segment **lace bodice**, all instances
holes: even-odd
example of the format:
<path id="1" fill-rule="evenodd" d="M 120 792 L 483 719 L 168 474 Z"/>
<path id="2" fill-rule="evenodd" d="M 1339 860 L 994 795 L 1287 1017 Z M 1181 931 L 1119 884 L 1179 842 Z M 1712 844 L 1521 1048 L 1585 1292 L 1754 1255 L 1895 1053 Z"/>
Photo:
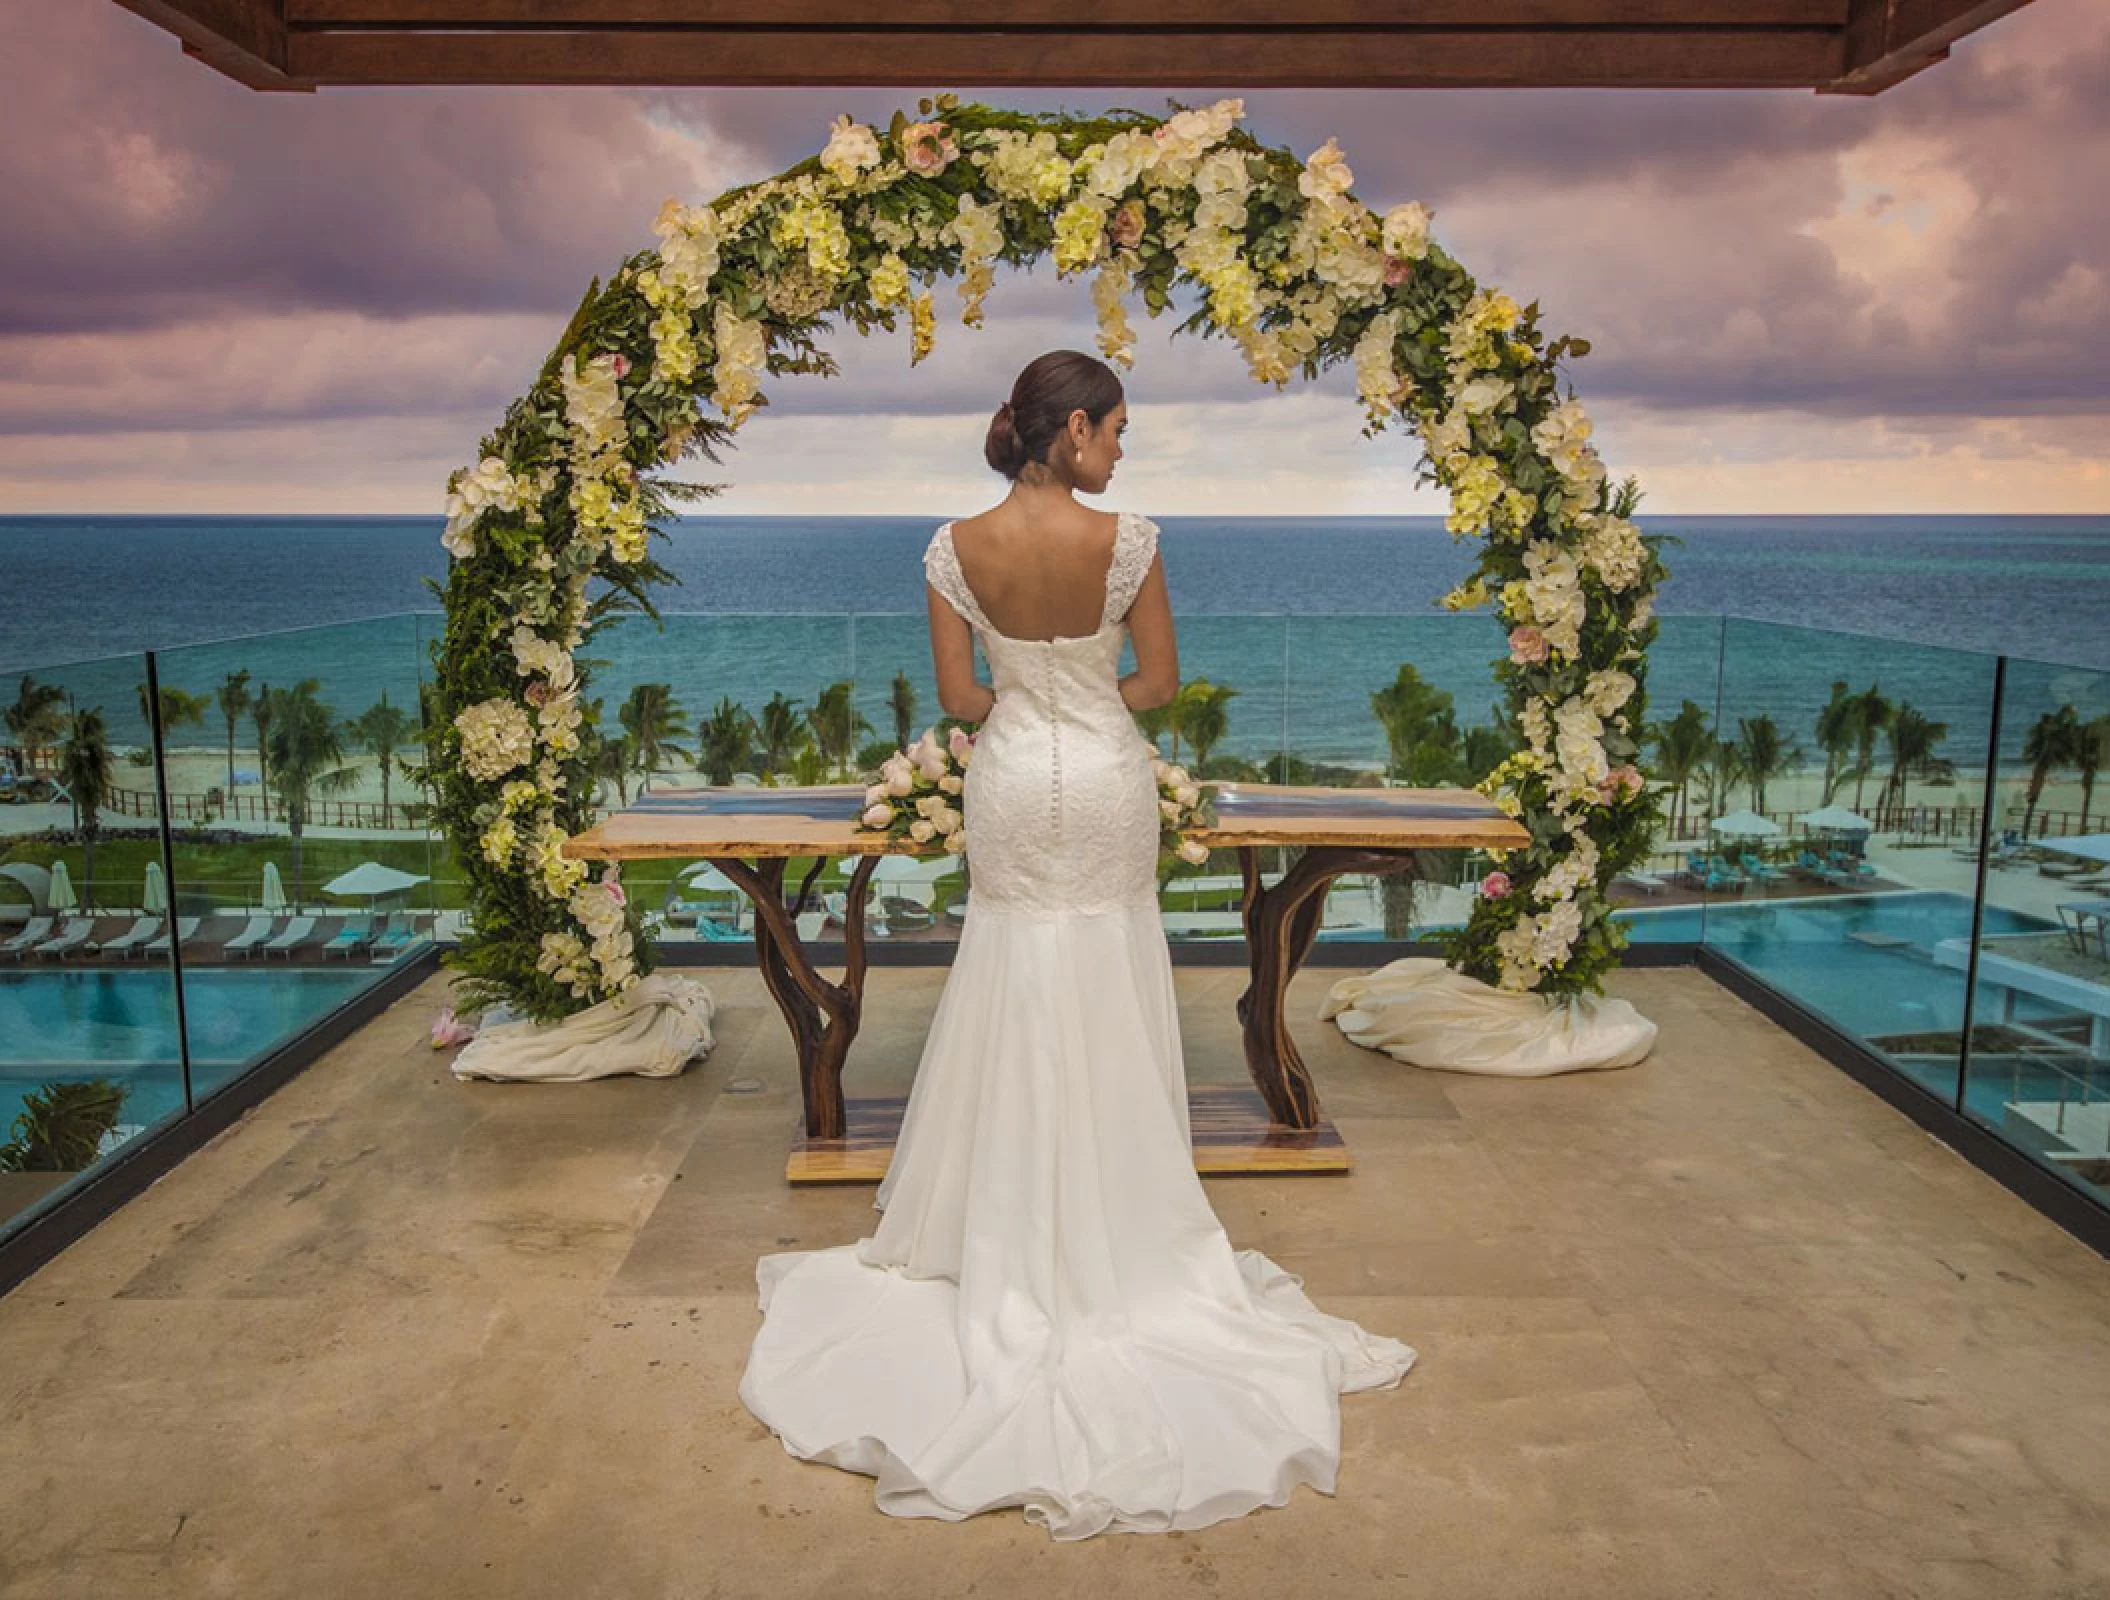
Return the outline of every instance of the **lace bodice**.
<path id="1" fill-rule="evenodd" d="M 1155 905 L 1158 815 L 1151 745 L 1141 737 L 1117 684 L 1128 614 L 1156 553 L 1157 525 L 1139 514 L 1121 513 L 1097 631 L 1043 640 L 1011 638 L 993 626 L 963 579 L 948 523 L 936 531 L 924 555 L 927 580 L 973 628 L 989 665 L 996 702 L 980 728 L 963 795 L 972 883 L 971 906 L 1041 913 Z"/>

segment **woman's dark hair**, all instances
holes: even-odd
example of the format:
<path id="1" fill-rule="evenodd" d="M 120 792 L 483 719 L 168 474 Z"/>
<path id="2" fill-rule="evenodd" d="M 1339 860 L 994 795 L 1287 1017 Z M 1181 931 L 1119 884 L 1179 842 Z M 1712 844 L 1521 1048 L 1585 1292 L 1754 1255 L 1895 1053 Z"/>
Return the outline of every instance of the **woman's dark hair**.
<path id="1" fill-rule="evenodd" d="M 1028 462 L 1045 460 L 1049 448 L 1073 411 L 1082 409 L 1095 426 L 1124 398 L 1121 383 L 1110 366 L 1089 354 L 1072 350 L 1055 350 L 1037 357 L 1018 374 L 1009 400 L 997 408 L 985 440 L 985 457 L 992 468 L 1014 481 Z"/>

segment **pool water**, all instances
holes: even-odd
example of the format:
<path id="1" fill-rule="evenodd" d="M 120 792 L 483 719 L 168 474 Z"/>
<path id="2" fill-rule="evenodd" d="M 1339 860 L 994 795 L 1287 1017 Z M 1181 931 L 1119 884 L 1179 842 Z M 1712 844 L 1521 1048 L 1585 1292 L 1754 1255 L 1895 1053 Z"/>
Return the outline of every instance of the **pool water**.
<path id="1" fill-rule="evenodd" d="M 0 971 L 0 1118 L 11 1124 L 25 1094 L 54 1081 L 83 1081 L 98 1074 L 127 1085 L 132 1091 L 119 1115 L 121 1124 L 149 1125 L 183 1106 L 173 981 L 168 967 L 135 970 Z M 193 969 L 185 973 L 186 1010 L 196 1092 L 204 1093 L 235 1075 L 244 1064 L 315 1021 L 385 975 L 384 969 L 266 970 Z"/>

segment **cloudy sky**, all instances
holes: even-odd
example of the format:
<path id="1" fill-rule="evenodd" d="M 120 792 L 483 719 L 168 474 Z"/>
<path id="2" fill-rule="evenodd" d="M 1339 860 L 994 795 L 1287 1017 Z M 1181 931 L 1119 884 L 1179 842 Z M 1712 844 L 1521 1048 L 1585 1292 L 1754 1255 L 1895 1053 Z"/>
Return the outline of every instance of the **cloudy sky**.
<path id="1" fill-rule="evenodd" d="M 1951 60 L 1874 99 L 1791 92 L 1257 92 L 1244 94 L 1250 131 L 1301 156 L 1336 134 L 1369 205 L 1423 199 L 1440 238 L 1482 280 L 1543 304 L 1544 325 L 1594 342 L 1573 371 L 1614 472 L 1639 474 L 1652 512 L 2110 512 L 2110 11 L 2095 0 L 2038 0 L 1959 46 Z M 6 0 L 0 17 L 0 511 L 436 513 L 446 478 L 533 377 L 589 279 L 651 241 L 651 218 L 669 194 L 698 199 L 782 169 L 818 148 L 838 110 L 882 125 L 915 91 L 416 89 L 259 95 L 181 56 L 174 39 L 105 0 Z M 1050 346 L 1092 348 L 1088 289 L 1042 269 L 1000 277 L 983 330 L 961 327 L 951 286 L 941 286 L 938 352 L 911 372 L 905 335 L 838 336 L 839 378 L 781 380 L 723 470 L 723 512 L 965 515 L 998 495 L 978 449 L 987 417 L 1022 362 Z M 1165 514 L 1429 511 L 1401 436 L 1362 440 L 1346 371 L 1281 392 L 1254 385 L 1228 343 L 1168 337 L 1142 313 L 1119 503 Z M 1166 107 L 1161 91 L 1002 95 L 1021 108 Z"/>

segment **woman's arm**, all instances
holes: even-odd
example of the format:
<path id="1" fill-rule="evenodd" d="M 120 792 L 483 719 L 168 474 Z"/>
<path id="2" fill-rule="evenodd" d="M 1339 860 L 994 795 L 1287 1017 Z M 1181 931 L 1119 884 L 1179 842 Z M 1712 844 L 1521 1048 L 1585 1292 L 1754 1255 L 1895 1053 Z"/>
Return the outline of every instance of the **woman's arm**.
<path id="1" fill-rule="evenodd" d="M 1121 696 L 1131 710 L 1143 710 L 1167 704 L 1176 696 L 1180 684 L 1176 636 L 1161 556 L 1155 554 L 1127 618 L 1138 670 L 1120 679 Z"/>
<path id="2" fill-rule="evenodd" d="M 972 631 L 968 623 L 934 587 L 926 584 L 926 593 L 932 658 L 941 709 L 946 715 L 977 724 L 985 718 L 995 701 L 994 692 L 975 678 Z"/>

